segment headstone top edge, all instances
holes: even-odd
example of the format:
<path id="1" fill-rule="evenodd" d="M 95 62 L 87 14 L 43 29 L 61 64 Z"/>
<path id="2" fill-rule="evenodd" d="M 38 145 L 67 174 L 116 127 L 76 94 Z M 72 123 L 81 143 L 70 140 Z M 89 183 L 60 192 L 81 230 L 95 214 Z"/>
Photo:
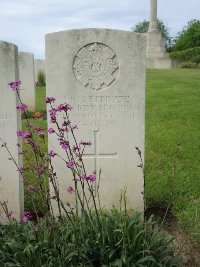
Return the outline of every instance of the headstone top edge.
<path id="1" fill-rule="evenodd" d="M 45 35 L 45 39 L 47 39 L 52 36 L 55 35 L 57 35 L 67 33 L 77 33 L 77 34 L 81 32 L 95 31 L 104 32 L 112 32 L 125 33 L 130 34 L 136 36 L 143 36 L 143 34 L 141 33 L 137 33 L 132 31 L 128 31 L 119 29 L 105 28 L 81 28 L 79 29 L 71 29 L 67 30 L 59 31 L 48 33 Z"/>
<path id="2" fill-rule="evenodd" d="M 5 45 L 16 47 L 14 48 L 18 48 L 18 46 L 16 44 L 12 43 L 2 40 L 0 40 L 0 45 L 7 44 Z"/>
<path id="3" fill-rule="evenodd" d="M 19 54 L 30 55 L 30 56 L 34 56 L 34 54 L 30 52 L 18 51 Z"/>

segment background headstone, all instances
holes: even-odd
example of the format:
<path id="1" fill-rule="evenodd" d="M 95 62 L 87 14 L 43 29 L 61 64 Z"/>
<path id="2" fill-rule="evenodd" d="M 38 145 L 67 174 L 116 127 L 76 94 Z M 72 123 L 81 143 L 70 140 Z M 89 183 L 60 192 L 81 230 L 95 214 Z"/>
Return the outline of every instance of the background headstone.
<path id="1" fill-rule="evenodd" d="M 82 30 L 72 30 L 49 34 L 46 37 L 46 64 L 47 86 L 47 96 L 53 96 L 57 99 L 57 103 L 62 103 L 66 101 L 74 106 L 71 121 L 78 124 L 79 128 L 77 135 L 79 139 L 92 141 L 93 145 L 85 150 L 84 160 L 86 164 L 87 173 L 90 175 L 95 168 L 98 173 L 101 168 L 100 193 L 101 205 L 109 209 L 114 205 L 118 207 L 121 193 L 126 188 L 127 207 L 134 210 L 143 211 L 143 176 L 141 168 L 136 167 L 141 163 L 139 157 L 136 151 L 135 146 L 139 147 L 144 157 L 145 97 L 145 83 L 146 63 L 145 59 L 146 47 L 146 39 L 143 35 L 119 30 L 97 29 L 84 29 Z M 66 192 L 66 187 L 73 185 L 67 174 L 66 166 L 62 161 L 55 157 L 53 161 L 59 179 L 60 192 L 63 199 L 67 201 L 69 197 Z M 49 135 L 49 150 L 54 150 L 62 155 L 63 152 L 58 147 L 57 136 Z M 54 126 L 49 123 L 49 128 Z"/>
<path id="2" fill-rule="evenodd" d="M 21 82 L 20 96 L 22 100 L 22 102 L 26 104 L 28 106 L 28 110 L 33 111 L 35 111 L 36 107 L 36 94 L 35 90 L 34 71 L 34 58 L 32 53 L 23 52 L 19 52 L 19 75 Z"/>
<path id="3" fill-rule="evenodd" d="M 37 83 L 38 79 L 38 74 L 41 70 L 46 76 L 45 65 L 45 60 L 41 59 L 35 59 L 34 63 L 35 61 L 35 80 Z"/>
<path id="4" fill-rule="evenodd" d="M 16 106 L 18 102 L 16 95 L 16 93 L 6 86 L 9 81 L 14 81 L 18 79 L 18 58 L 17 47 L 14 45 L 0 40 L 0 137 L 5 141 L 15 160 L 18 165 L 22 167 L 22 160 L 19 154 L 19 150 L 16 144 L 20 142 L 16 134 L 17 130 L 19 130 L 21 126 L 20 115 L 16 110 Z M 10 157 L 8 153 L 5 148 L 1 147 L 1 140 L 0 142 L 0 201 L 8 201 L 9 210 L 11 210 L 14 212 L 14 216 L 19 220 L 23 209 L 23 187 L 22 178 L 17 170 L 17 168 L 12 161 L 7 159 Z M 0 222 L 3 222 L 2 214 L 0 214 Z M 0 206 L 0 212 L 2 211 Z"/>

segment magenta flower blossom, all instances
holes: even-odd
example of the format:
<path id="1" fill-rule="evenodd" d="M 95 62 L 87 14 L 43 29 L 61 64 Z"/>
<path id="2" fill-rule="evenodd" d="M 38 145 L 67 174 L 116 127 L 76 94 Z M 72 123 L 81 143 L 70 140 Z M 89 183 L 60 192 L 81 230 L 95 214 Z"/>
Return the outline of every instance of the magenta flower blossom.
<path id="1" fill-rule="evenodd" d="M 69 109 L 71 111 L 73 107 L 69 104 L 66 103 L 58 105 L 57 110 L 57 111 L 61 112 L 62 111 L 66 111 L 66 113 Z"/>
<path id="2" fill-rule="evenodd" d="M 56 131 L 52 128 L 49 128 L 48 131 L 49 134 L 51 134 L 55 132 Z"/>
<path id="3" fill-rule="evenodd" d="M 80 147 L 78 145 L 74 145 L 72 149 L 73 152 L 77 152 L 80 151 Z"/>
<path id="4" fill-rule="evenodd" d="M 21 81 L 19 80 L 15 81 L 12 81 L 8 83 L 8 85 L 13 91 L 17 91 L 19 88 L 20 83 L 21 85 Z"/>
<path id="5" fill-rule="evenodd" d="M 35 190 L 35 186 L 31 184 L 29 184 L 28 186 L 27 184 L 27 189 L 33 191 Z"/>
<path id="6" fill-rule="evenodd" d="M 27 131 L 23 133 L 23 137 L 26 139 L 30 139 L 32 135 L 30 132 Z"/>
<path id="7" fill-rule="evenodd" d="M 18 138 L 19 137 L 23 137 L 24 132 L 22 130 L 18 130 L 17 133 Z"/>
<path id="8" fill-rule="evenodd" d="M 22 174 L 24 173 L 25 170 L 26 172 L 26 168 L 22 167 L 19 167 L 18 171 Z"/>
<path id="9" fill-rule="evenodd" d="M 83 180 L 84 180 L 88 181 L 93 182 L 96 180 L 96 171 L 95 171 L 90 175 L 89 176 L 83 175 L 79 177 Z"/>
<path id="10" fill-rule="evenodd" d="M 61 141 L 60 144 L 62 148 L 66 151 L 69 149 L 69 142 L 65 141 Z"/>
<path id="11" fill-rule="evenodd" d="M 59 111 L 55 108 L 53 108 L 49 110 L 49 113 L 51 117 L 55 117 L 57 112 Z"/>
<path id="12" fill-rule="evenodd" d="M 47 97 L 45 101 L 47 103 L 51 103 L 55 101 L 56 99 L 53 97 Z"/>
<path id="13" fill-rule="evenodd" d="M 19 110 L 23 112 L 24 111 L 27 109 L 27 105 L 26 105 L 22 103 L 18 104 L 16 108 L 18 109 L 16 110 Z"/>
<path id="14" fill-rule="evenodd" d="M 76 124 L 72 126 L 72 129 L 78 129 L 78 126 Z"/>
<path id="15" fill-rule="evenodd" d="M 96 180 L 96 172 L 95 170 L 92 174 L 87 177 L 87 180 L 93 182 Z"/>
<path id="16" fill-rule="evenodd" d="M 49 153 L 50 158 L 51 157 L 55 157 L 57 155 L 52 149 Z"/>
<path id="17" fill-rule="evenodd" d="M 70 169 L 74 168 L 74 163 L 71 161 L 67 162 L 66 163 L 67 168 L 71 168 Z"/>
<path id="18" fill-rule="evenodd" d="M 32 216 L 30 212 L 28 211 L 24 211 L 23 214 L 22 222 L 26 222 L 25 223 L 29 221 L 30 219 L 31 217 L 32 219 Z"/>
<path id="19" fill-rule="evenodd" d="M 67 188 L 67 192 L 71 194 L 75 191 L 74 190 L 71 186 Z"/>
<path id="20" fill-rule="evenodd" d="M 44 134 L 45 136 L 44 131 L 42 128 L 38 128 L 38 135 L 42 138 L 44 138 Z"/>
<path id="21" fill-rule="evenodd" d="M 13 215 L 13 211 L 11 210 L 12 211 L 8 211 L 7 216 L 9 218 L 11 218 Z"/>

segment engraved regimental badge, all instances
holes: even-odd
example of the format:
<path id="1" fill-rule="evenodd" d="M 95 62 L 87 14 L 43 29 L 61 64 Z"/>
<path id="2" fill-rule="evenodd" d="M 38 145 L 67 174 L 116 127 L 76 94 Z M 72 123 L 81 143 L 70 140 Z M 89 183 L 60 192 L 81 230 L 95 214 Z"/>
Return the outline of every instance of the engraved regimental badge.
<path id="1" fill-rule="evenodd" d="M 94 90 L 100 90 L 109 86 L 115 81 L 118 75 L 119 69 L 119 63 L 116 54 L 107 46 L 103 44 L 97 43 L 93 43 L 85 46 L 80 49 L 77 53 L 74 59 L 73 66 L 75 76 L 78 81 L 85 87 L 89 87 Z"/>

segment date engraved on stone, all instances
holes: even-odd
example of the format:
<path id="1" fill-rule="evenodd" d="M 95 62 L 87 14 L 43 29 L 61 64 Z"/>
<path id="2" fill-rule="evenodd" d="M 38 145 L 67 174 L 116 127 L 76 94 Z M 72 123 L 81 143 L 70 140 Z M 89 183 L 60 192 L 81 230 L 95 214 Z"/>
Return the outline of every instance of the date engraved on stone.
<path id="1" fill-rule="evenodd" d="M 85 46 L 80 49 L 75 56 L 73 64 L 74 74 L 77 80 L 85 87 L 89 87 L 94 90 L 100 90 L 109 87 L 117 78 L 119 70 L 119 63 L 116 55 L 112 49 L 105 45 L 100 43 L 93 43 Z"/>

